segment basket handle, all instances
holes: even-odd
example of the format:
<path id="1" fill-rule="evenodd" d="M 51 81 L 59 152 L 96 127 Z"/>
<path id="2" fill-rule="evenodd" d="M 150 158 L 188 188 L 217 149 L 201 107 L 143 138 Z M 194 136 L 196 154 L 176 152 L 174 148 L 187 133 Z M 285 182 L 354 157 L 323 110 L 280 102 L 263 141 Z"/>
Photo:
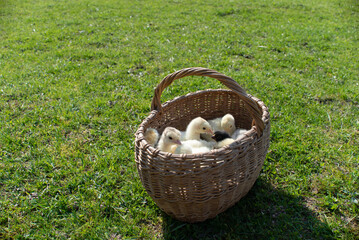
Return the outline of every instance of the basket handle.
<path id="1" fill-rule="evenodd" d="M 158 112 L 162 112 L 161 95 L 164 89 L 173 83 L 174 80 L 193 75 L 198 76 L 205 76 L 213 78 L 219 80 L 223 84 L 233 91 L 239 95 L 240 99 L 246 103 L 245 107 L 250 113 L 254 120 L 254 124 L 257 128 L 257 132 L 259 136 L 262 134 L 264 127 L 264 123 L 261 117 L 262 117 L 261 108 L 258 103 L 253 100 L 245 91 L 236 81 L 229 77 L 214 70 L 198 67 L 194 67 L 190 68 L 187 68 L 177 71 L 166 76 L 158 85 L 155 90 L 154 96 L 152 100 L 151 110 L 157 110 Z"/>

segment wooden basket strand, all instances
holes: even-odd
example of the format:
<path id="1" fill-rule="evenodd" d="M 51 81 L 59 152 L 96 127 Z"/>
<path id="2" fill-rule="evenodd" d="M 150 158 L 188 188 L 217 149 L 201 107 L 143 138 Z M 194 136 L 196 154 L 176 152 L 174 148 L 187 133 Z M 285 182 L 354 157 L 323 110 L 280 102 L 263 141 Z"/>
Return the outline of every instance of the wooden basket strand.
<path id="1" fill-rule="evenodd" d="M 258 136 L 261 135 L 265 126 L 262 119 L 262 115 L 261 108 L 258 103 L 254 101 L 236 81 L 229 77 L 214 70 L 205 68 L 197 67 L 187 68 L 175 72 L 166 76 L 158 85 L 155 90 L 155 91 L 151 106 L 151 110 L 156 110 L 160 112 L 162 111 L 161 100 L 161 96 L 164 89 L 173 83 L 174 80 L 193 75 L 198 76 L 205 76 L 213 78 L 219 80 L 223 84 L 236 93 L 246 104 L 246 108 L 249 112 L 253 118 L 255 127 L 256 125 Z"/>

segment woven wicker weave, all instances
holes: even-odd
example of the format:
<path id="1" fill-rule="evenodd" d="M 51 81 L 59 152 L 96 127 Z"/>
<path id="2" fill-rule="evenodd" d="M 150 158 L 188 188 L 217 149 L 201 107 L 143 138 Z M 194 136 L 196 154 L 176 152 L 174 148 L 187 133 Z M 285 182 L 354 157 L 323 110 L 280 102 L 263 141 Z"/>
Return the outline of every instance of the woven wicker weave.
<path id="1" fill-rule="evenodd" d="M 248 94 L 232 79 L 213 70 L 202 68 L 187 68 L 171 74 L 164 78 L 156 88 L 152 103 L 152 110 L 150 114 L 140 125 L 136 133 L 136 138 L 135 142 L 136 148 L 135 156 L 137 167 L 143 186 L 155 202 L 163 211 L 179 220 L 187 222 L 199 222 L 213 217 L 229 208 L 246 195 L 258 177 L 262 167 L 269 145 L 270 125 L 268 109 L 262 101 Z M 144 131 L 150 127 L 157 129 L 161 134 L 165 127 L 171 126 L 183 131 L 193 118 L 200 116 L 206 119 L 221 117 L 230 112 L 235 118 L 237 127 L 245 128 L 250 130 L 233 143 L 222 148 L 199 154 L 173 154 L 161 151 L 150 146 L 144 138 Z M 160 98 L 163 90 L 171 84 L 174 80 L 192 75 L 212 77 L 216 79 L 232 90 L 217 89 L 200 91 L 176 98 L 161 105 Z"/>

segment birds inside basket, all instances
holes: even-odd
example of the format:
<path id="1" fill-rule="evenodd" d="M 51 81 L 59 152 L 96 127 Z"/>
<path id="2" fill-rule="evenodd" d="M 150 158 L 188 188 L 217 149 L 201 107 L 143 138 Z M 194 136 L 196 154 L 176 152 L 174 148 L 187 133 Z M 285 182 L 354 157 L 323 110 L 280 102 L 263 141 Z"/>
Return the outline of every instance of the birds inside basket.
<path id="1" fill-rule="evenodd" d="M 155 128 L 148 128 L 145 132 L 145 138 L 149 145 L 162 151 L 177 154 L 192 154 L 208 152 L 214 149 L 217 149 L 223 147 L 232 143 L 247 131 L 246 129 L 238 128 L 236 130 L 235 119 L 231 114 L 227 114 L 222 117 L 208 120 L 208 121 L 201 117 L 193 118 L 187 126 L 185 131 L 180 131 L 173 127 L 166 127 L 161 135 Z"/>

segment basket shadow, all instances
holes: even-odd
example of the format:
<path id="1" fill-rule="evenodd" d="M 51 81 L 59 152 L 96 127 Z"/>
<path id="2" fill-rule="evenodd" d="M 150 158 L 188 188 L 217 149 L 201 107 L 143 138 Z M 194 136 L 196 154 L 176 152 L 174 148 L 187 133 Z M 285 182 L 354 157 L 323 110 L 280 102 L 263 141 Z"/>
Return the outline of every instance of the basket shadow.
<path id="1" fill-rule="evenodd" d="M 285 192 L 274 188 L 264 180 L 259 177 L 253 187 L 248 194 L 235 205 L 212 219 L 199 223 L 191 224 L 178 221 L 163 213 L 163 225 L 162 227 L 164 239 L 334 239 L 334 236 L 328 225 L 318 220 L 315 216 L 314 212 L 304 205 L 304 198 L 292 196 Z"/>

